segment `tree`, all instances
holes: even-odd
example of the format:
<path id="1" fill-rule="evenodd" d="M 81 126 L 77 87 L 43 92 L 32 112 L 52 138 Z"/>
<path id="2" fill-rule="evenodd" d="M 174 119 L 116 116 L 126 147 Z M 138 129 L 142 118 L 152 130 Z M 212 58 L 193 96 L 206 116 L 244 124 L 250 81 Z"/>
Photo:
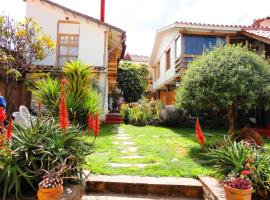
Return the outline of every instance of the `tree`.
<path id="1" fill-rule="evenodd" d="M 142 65 L 136 64 L 129 62 L 122 62 L 119 67 L 118 72 L 118 81 L 119 87 L 123 93 L 123 94 L 125 101 L 129 103 L 138 101 L 144 93 L 146 89 L 148 86 L 148 79 L 149 73 L 146 65 Z"/>
<path id="2" fill-rule="evenodd" d="M 17 86 L 17 81 L 24 78 L 27 67 L 31 66 L 33 63 L 44 59 L 54 51 L 54 43 L 52 39 L 43 32 L 35 20 L 31 18 L 27 18 L 22 22 L 18 22 L 9 18 L 8 16 L 0 16 L 0 78 L 4 79 L 5 87 L 5 95 L 7 99 L 8 103 L 8 107 L 9 111 L 13 100 L 14 90 Z"/>
<path id="3" fill-rule="evenodd" d="M 182 80 L 181 86 L 177 89 L 176 104 L 176 108 L 193 109 L 197 111 L 202 111 L 213 110 L 218 112 L 223 111 L 227 114 L 227 118 L 229 126 L 229 131 L 231 135 L 234 133 L 235 127 L 235 121 L 237 117 L 237 110 L 241 108 L 252 108 L 259 104 L 267 106 L 267 99 L 269 99 L 270 83 L 270 72 L 269 63 L 263 58 L 252 51 L 248 50 L 247 46 L 234 45 L 220 46 L 220 45 L 205 53 L 190 64 Z"/>

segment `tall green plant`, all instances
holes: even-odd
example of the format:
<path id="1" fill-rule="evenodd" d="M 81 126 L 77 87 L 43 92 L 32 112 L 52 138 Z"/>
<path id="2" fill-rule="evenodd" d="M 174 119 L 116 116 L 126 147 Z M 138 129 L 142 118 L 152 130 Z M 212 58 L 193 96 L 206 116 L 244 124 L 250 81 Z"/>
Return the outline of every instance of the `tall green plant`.
<path id="1" fill-rule="evenodd" d="M 66 87 L 67 100 L 66 98 L 70 121 L 75 121 L 81 124 L 86 124 L 89 113 L 94 113 L 100 111 L 100 95 L 97 90 L 93 89 L 93 80 L 95 75 L 93 70 L 89 67 L 79 61 L 72 61 L 69 63 L 65 63 L 63 69 L 63 73 L 67 81 L 67 89 Z M 58 107 L 59 103 L 60 85 L 59 80 L 48 77 L 47 79 L 35 81 L 33 85 L 30 89 L 36 98 L 37 101 L 42 101 L 43 104 L 47 109 L 50 112 L 55 116 L 58 116 L 59 111 Z"/>

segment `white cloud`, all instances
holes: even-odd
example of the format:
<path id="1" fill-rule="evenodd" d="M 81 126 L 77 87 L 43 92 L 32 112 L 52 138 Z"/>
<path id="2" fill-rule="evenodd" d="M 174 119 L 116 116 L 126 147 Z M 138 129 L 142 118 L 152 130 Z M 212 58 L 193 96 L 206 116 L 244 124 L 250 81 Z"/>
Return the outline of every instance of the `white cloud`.
<path id="1" fill-rule="evenodd" d="M 170 24 L 176 21 L 185 21 L 222 24 L 243 24 L 248 25 L 252 23 L 253 19 L 264 17 L 270 15 L 269 6 L 270 8 L 270 0 L 194 0 L 106 0 L 106 21 L 127 31 L 127 51 L 131 53 L 150 55 L 156 30 L 168 24 Z M 65 6 L 99 19 L 100 7 L 100 0 L 52 0 Z M 17 19 L 22 18 L 25 12 L 25 3 L 21 0 L 0 0 L 1 5 L 0 12 L 4 11 L 11 16 Z"/>

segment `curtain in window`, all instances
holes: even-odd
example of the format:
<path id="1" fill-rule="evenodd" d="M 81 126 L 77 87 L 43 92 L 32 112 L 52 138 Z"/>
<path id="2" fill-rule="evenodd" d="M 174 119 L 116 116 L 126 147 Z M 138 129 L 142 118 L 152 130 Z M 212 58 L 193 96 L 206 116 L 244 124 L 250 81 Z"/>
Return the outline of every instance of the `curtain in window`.
<path id="1" fill-rule="evenodd" d="M 217 41 L 219 41 L 223 43 L 225 43 L 225 39 L 224 37 L 210 36 L 201 36 L 189 35 L 185 35 L 184 38 L 184 54 L 187 54 L 198 55 L 202 54 L 204 50 L 209 49 L 217 44 Z"/>

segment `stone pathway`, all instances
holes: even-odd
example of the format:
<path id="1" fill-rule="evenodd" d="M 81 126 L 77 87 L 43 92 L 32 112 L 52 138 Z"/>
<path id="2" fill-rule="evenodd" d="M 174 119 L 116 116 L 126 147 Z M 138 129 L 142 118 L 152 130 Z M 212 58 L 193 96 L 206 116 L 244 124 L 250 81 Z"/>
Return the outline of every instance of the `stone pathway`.
<path id="1" fill-rule="evenodd" d="M 136 144 L 130 137 L 126 132 L 125 129 L 122 128 L 118 126 L 116 126 L 113 128 L 113 132 L 117 132 L 116 137 L 115 135 L 115 140 L 112 144 L 117 145 L 121 153 L 121 154 L 120 158 L 126 160 L 126 163 L 108 163 L 111 167 L 118 168 L 132 167 L 143 168 L 150 165 L 155 164 L 155 163 L 148 164 L 136 163 L 129 163 L 130 160 L 135 159 L 141 159 L 145 157 L 141 155 L 138 155 Z"/>

